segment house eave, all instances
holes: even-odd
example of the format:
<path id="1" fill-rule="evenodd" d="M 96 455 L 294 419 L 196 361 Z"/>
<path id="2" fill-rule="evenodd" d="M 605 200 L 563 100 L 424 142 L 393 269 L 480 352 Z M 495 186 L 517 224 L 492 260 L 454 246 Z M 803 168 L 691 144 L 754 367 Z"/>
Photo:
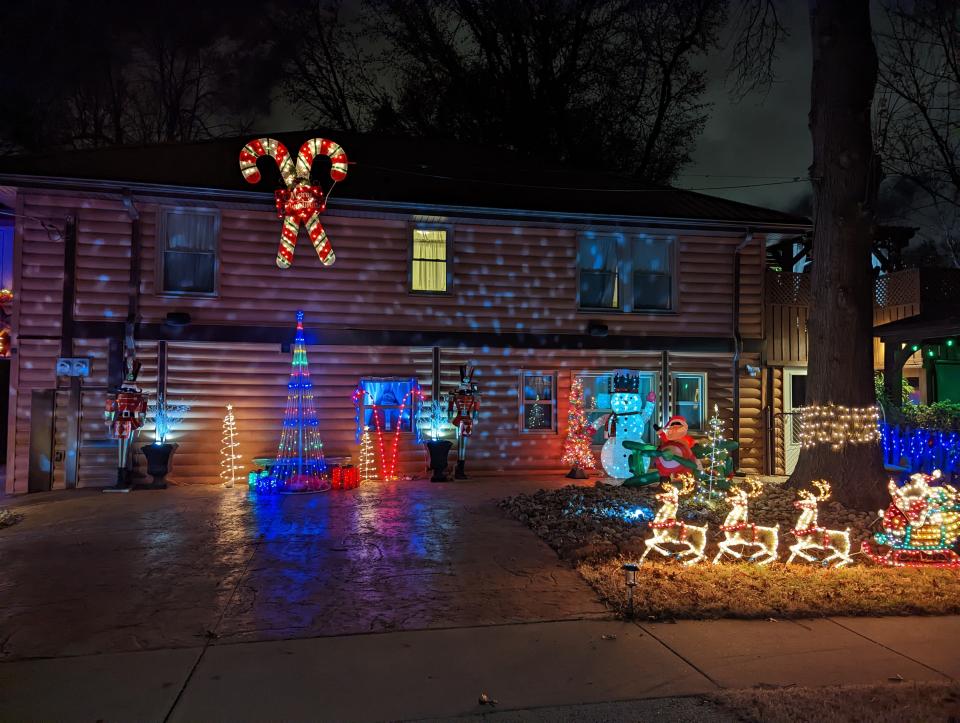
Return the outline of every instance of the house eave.
<path id="1" fill-rule="evenodd" d="M 417 215 L 461 217 L 492 221 L 530 221 L 534 219 L 550 223 L 582 225 L 588 223 L 607 225 L 625 224 L 661 228 L 694 228 L 702 230 L 735 231 L 748 230 L 761 233 L 800 233 L 812 229 L 811 225 L 749 220 L 730 220 L 632 215 L 592 214 L 585 213 L 511 209 L 477 206 L 445 205 L 346 198 L 339 196 L 330 200 L 328 208 L 334 210 L 393 213 L 406 216 Z M 154 197 L 189 198 L 206 201 L 241 204 L 273 210 L 275 202 L 273 194 L 260 191 L 241 191 L 212 188 L 106 180 L 15 174 L 0 174 L 0 185 L 22 188 L 47 189 L 108 193 L 127 193 Z"/>

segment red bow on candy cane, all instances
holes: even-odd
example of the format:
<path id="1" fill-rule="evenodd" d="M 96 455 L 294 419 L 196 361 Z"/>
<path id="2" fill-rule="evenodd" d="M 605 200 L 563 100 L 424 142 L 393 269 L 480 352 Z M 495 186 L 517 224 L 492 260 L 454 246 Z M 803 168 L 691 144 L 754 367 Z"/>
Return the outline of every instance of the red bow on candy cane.
<path id="1" fill-rule="evenodd" d="M 240 152 L 240 168 L 245 179 L 250 183 L 258 183 L 261 177 L 256 165 L 258 159 L 264 156 L 272 156 L 277 163 L 282 177 L 287 188 L 274 192 L 278 215 L 283 221 L 280 244 L 276 259 L 277 267 L 288 268 L 292 263 L 295 246 L 301 222 L 306 226 L 310 239 L 323 265 L 332 265 L 336 257 L 318 215 L 325 210 L 324 194 L 320 187 L 310 183 L 310 172 L 315 156 L 324 155 L 331 159 L 330 174 L 334 184 L 344 179 L 347 173 L 347 157 L 342 147 L 330 140 L 319 138 L 310 139 L 300 147 L 295 163 L 284 145 L 275 139 L 261 138 L 249 142 Z"/>

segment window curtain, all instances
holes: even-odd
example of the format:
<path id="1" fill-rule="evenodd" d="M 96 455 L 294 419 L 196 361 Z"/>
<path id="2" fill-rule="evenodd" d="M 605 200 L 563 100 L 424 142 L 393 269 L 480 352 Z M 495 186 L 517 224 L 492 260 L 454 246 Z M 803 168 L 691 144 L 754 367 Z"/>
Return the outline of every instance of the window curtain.
<path id="1" fill-rule="evenodd" d="M 216 247 L 216 217 L 209 213 L 187 213 L 167 212 L 164 217 L 166 244 L 163 253 L 163 289 L 170 292 L 211 293 L 215 291 Z"/>
<path id="2" fill-rule="evenodd" d="M 215 228 L 215 218 L 212 214 L 204 213 L 167 213 L 166 221 L 167 251 L 187 251 L 208 252 L 212 253 L 216 251 Z"/>
<path id="3" fill-rule="evenodd" d="M 447 262 L 446 253 L 446 231 L 442 229 L 414 229 L 414 237 L 412 279 L 412 288 L 416 291 L 446 291 Z"/>
<path id="4" fill-rule="evenodd" d="M 398 424 L 402 424 L 402 429 L 406 431 L 410 429 L 410 415 L 411 399 L 406 398 L 407 405 L 401 420 L 399 407 L 413 387 L 412 380 L 368 380 L 361 380 L 361 387 L 368 393 L 364 395 L 364 424 L 372 430 L 376 429 L 372 405 L 376 403 L 384 431 L 393 431 Z"/>
<path id="5" fill-rule="evenodd" d="M 579 248 L 580 286 L 581 306 L 612 308 L 619 306 L 617 238 L 613 236 L 589 236 L 580 238 Z"/>

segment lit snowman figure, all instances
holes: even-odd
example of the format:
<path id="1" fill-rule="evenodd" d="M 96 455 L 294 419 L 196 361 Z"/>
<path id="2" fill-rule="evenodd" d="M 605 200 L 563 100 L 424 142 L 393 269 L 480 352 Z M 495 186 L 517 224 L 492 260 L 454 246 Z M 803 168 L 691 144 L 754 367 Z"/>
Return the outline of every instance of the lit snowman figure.
<path id="1" fill-rule="evenodd" d="M 624 441 L 643 442 L 645 427 L 653 415 L 656 405 L 656 394 L 651 391 L 643 402 L 639 392 L 640 376 L 629 372 L 618 372 L 613 376 L 610 403 L 612 412 L 608 424 L 608 436 L 601 451 L 601 465 L 611 479 L 608 484 L 619 485 L 626 479 L 632 476 L 629 464 L 630 451 L 623 447 Z M 649 459 L 643 458 L 642 467 L 646 469 Z"/>

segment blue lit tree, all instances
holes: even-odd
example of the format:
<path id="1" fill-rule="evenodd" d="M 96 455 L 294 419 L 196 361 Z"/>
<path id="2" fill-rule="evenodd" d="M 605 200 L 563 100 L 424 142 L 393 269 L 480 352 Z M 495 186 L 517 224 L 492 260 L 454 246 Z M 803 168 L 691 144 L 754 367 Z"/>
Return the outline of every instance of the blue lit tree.
<path id="1" fill-rule="evenodd" d="M 323 446 L 319 433 L 319 426 L 309 369 L 303 327 L 304 312 L 298 310 L 296 333 L 293 350 L 292 368 L 288 388 L 288 398 L 283 421 L 283 427 L 276 460 L 269 473 L 258 479 L 257 485 L 260 490 L 299 492 L 327 490 L 331 487 L 325 478 L 327 467 L 324 459 Z"/>

